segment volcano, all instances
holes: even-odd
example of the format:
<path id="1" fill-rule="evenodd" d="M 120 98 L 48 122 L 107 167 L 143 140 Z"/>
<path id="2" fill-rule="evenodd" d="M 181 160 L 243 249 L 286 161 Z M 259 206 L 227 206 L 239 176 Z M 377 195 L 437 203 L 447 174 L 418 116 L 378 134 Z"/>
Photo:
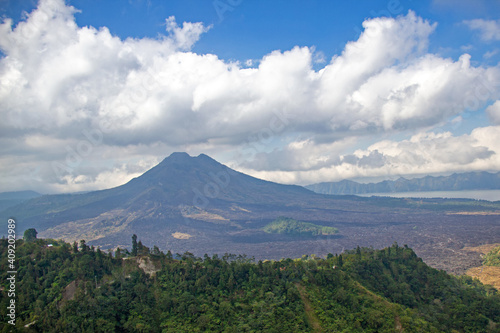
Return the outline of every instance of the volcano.
<path id="1" fill-rule="evenodd" d="M 10 217 L 16 218 L 18 236 L 27 228 L 36 228 L 38 237 L 60 239 L 70 242 L 84 240 L 90 245 L 98 246 L 104 249 L 131 248 L 131 235 L 136 234 L 143 244 L 151 248 L 156 245 L 160 250 L 181 253 L 188 251 L 197 255 L 223 253 L 247 254 L 262 259 L 279 259 L 283 257 L 300 257 L 304 254 L 324 255 L 359 246 L 386 247 L 395 242 L 409 245 L 430 264 L 454 272 L 462 272 L 471 261 L 480 259 L 459 251 L 465 246 L 496 241 L 499 229 L 495 214 L 474 215 L 474 211 L 495 210 L 498 205 L 489 202 L 431 199 L 364 198 L 360 197 L 319 194 L 299 186 L 279 184 L 255 178 L 232 169 L 203 154 L 193 157 L 185 153 L 173 153 L 156 166 L 125 184 L 111 189 L 78 194 L 44 195 L 23 202 L 0 213 L 0 217 L 5 221 Z M 316 236 L 287 234 L 287 229 L 278 222 L 295 223 L 292 227 L 313 228 Z M 319 232 L 318 230 L 338 230 L 337 234 Z M 457 260 L 450 258 L 450 245 Z"/>
<path id="2" fill-rule="evenodd" d="M 41 237 L 61 238 L 67 241 L 78 241 L 84 238 L 87 242 L 105 247 L 128 246 L 128 241 L 133 233 L 140 235 L 143 239 L 165 247 L 164 239 L 172 238 L 171 233 L 181 235 L 173 239 L 187 239 L 200 232 L 193 230 L 185 231 L 187 225 L 193 226 L 202 222 L 198 227 L 206 232 L 212 229 L 218 229 L 222 225 L 234 226 L 225 212 L 232 216 L 238 213 L 251 213 L 256 207 L 260 211 L 273 209 L 280 206 L 299 207 L 321 196 L 300 186 L 279 184 L 255 178 L 232 169 L 203 154 L 195 157 L 179 152 L 171 155 L 139 177 L 135 178 L 123 185 L 110 189 L 79 194 L 44 195 L 12 208 L 1 215 L 17 217 L 20 229 L 36 228 Z M 245 208 L 251 206 L 252 210 Z"/>

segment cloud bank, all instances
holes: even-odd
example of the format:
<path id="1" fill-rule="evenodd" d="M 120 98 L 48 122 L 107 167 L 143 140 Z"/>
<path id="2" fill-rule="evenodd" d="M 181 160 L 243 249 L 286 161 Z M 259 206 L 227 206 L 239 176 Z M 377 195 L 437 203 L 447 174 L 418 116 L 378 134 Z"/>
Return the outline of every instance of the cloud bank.
<path id="1" fill-rule="evenodd" d="M 201 23 L 177 23 L 174 17 L 166 18 L 166 34 L 155 39 L 121 39 L 110 34 L 108 28 L 78 27 L 74 20 L 76 9 L 59 0 L 42 0 L 36 10 L 15 26 L 7 18 L 0 26 L 0 76 L 1 186 L 6 189 L 33 188 L 43 191 L 70 191 L 95 189 L 118 185 L 146 170 L 172 151 L 204 152 L 226 158 L 222 161 L 251 174 L 282 182 L 309 182 L 363 176 L 473 169 L 500 169 L 494 137 L 500 128 L 494 126 L 480 129 L 464 136 L 455 137 L 450 133 L 435 134 L 429 130 L 464 112 L 480 110 L 500 98 L 500 67 L 473 67 L 468 53 L 455 60 L 428 53 L 429 37 L 438 26 L 412 13 L 394 18 L 374 18 L 363 22 L 364 31 L 357 40 L 347 43 L 342 53 L 335 56 L 318 71 L 312 68 L 322 54 L 309 47 L 295 47 L 290 50 L 273 52 L 260 59 L 257 68 L 223 60 L 212 54 L 191 53 L 192 45 L 211 28 Z M 400 142 L 380 141 L 363 150 L 353 151 L 360 140 L 398 133 L 420 133 Z M 493 30 L 471 20 L 470 27 L 480 29 L 487 38 L 497 38 Z M 498 102 L 487 109 L 493 123 L 498 124 Z M 460 154 L 445 154 L 459 148 Z"/>

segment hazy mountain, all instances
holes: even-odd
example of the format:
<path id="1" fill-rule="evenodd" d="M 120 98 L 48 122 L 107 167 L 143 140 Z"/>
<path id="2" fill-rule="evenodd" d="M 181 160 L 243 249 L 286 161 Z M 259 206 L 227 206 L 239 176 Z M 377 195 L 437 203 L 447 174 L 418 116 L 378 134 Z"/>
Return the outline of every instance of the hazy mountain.
<path id="1" fill-rule="evenodd" d="M 438 176 L 440 177 L 427 176 L 422 178 L 406 179 L 402 177 L 394 181 L 387 180 L 377 183 L 371 183 L 365 184 L 347 180 L 336 182 L 326 182 L 304 186 L 315 192 L 325 194 L 355 194 L 378 193 L 412 192 L 415 191 L 449 191 L 472 190 L 485 190 L 500 189 L 500 173 L 476 172 L 467 173 L 453 174 L 449 176 Z"/>
<path id="2" fill-rule="evenodd" d="M 17 205 L 27 200 L 41 196 L 42 194 L 39 193 L 34 191 L 17 191 L 13 192 L 1 192 L 0 195 L 0 211 L 1 211 L 9 207 Z"/>

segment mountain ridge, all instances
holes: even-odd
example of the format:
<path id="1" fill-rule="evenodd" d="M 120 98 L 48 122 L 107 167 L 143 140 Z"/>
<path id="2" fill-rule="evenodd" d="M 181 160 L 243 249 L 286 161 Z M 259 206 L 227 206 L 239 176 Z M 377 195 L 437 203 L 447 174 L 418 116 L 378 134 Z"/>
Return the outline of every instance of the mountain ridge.
<path id="1" fill-rule="evenodd" d="M 427 176 L 419 178 L 408 179 L 401 177 L 394 181 L 386 180 L 376 183 L 370 183 L 364 184 L 349 180 L 344 180 L 337 182 L 325 182 L 308 185 L 304 187 L 318 193 L 324 194 L 349 195 L 375 193 L 415 192 L 422 191 L 449 191 L 472 190 L 493 190 L 500 189 L 500 172 L 496 173 L 483 172 L 455 173 L 449 176 Z"/>

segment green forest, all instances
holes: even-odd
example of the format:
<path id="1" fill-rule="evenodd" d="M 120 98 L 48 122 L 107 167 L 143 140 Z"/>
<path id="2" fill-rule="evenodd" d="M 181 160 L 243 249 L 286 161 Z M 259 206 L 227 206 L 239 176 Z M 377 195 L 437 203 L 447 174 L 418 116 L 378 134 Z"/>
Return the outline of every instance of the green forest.
<path id="1" fill-rule="evenodd" d="M 494 248 L 485 255 L 483 262 L 484 265 L 489 266 L 500 266 L 500 246 Z"/>
<path id="2" fill-rule="evenodd" d="M 286 234 L 290 235 L 299 236 L 311 236 L 332 235 L 338 233 L 337 228 L 318 225 L 311 223 L 299 221 L 290 218 L 284 217 L 279 217 L 279 218 L 265 226 L 263 230 L 268 233 Z"/>
<path id="3" fill-rule="evenodd" d="M 0 298 L 1 332 L 283 332 L 500 332 L 500 297 L 496 290 L 468 277 L 454 277 L 428 266 L 408 247 L 395 244 L 385 249 L 358 248 L 339 254 L 329 254 L 326 259 L 307 254 L 298 259 L 283 259 L 279 261 L 257 261 L 246 256 L 229 254 L 197 257 L 188 252 L 181 254 L 163 253 L 156 247 L 148 248 L 133 235 L 131 251 L 119 249 L 113 254 L 87 245 L 84 241 L 72 244 L 50 239 L 37 239 L 35 235 L 15 242 L 16 292 L 16 326 L 8 325 L 7 308 L 10 299 L 7 295 L 9 264 L 7 239 L 0 240 L 2 293 Z"/>

